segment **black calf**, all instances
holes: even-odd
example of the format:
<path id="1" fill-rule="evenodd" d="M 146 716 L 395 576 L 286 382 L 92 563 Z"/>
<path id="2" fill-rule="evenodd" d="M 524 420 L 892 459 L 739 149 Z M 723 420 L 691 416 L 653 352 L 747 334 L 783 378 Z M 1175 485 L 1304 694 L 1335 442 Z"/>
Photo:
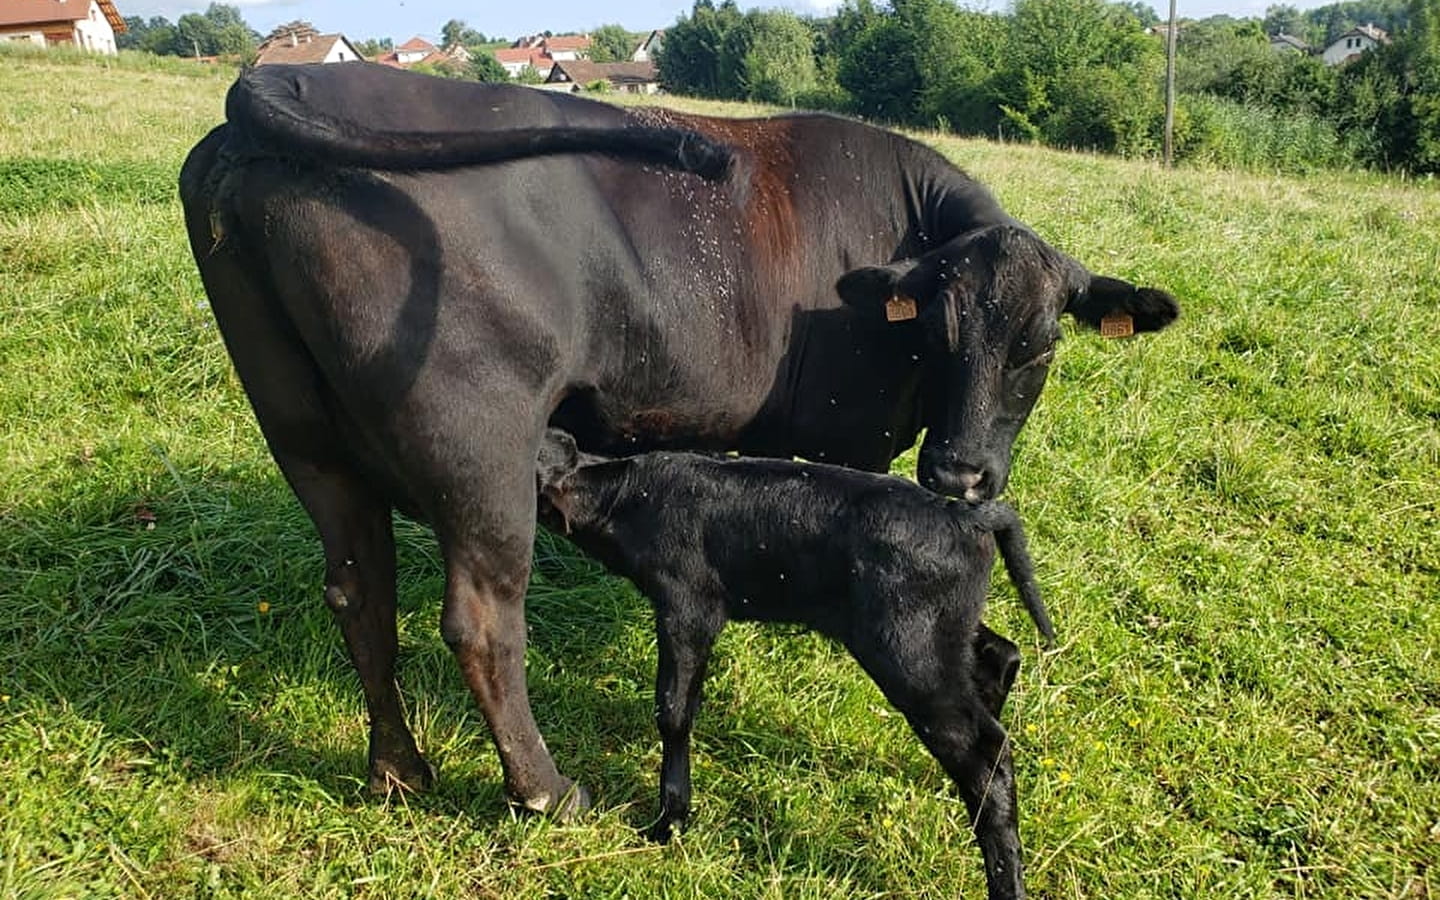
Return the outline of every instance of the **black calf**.
<path id="1" fill-rule="evenodd" d="M 541 518 L 644 591 L 656 609 L 659 652 L 656 716 L 663 743 L 661 811 L 651 835 L 663 842 L 690 814 L 689 737 L 712 644 L 728 619 L 803 623 L 844 644 L 961 788 L 984 859 L 990 900 L 1023 897 L 1013 771 L 1006 733 L 997 718 L 1019 666 L 1016 646 L 980 622 L 996 544 L 1035 624 L 1048 640 L 1053 632 L 1036 584 L 1019 522 L 1012 509 L 995 501 L 972 507 L 930 493 L 905 480 L 834 467 L 752 459 L 735 460 L 678 453 L 656 453 L 615 460 L 581 457 L 568 433 L 550 429 L 538 459 Z"/>

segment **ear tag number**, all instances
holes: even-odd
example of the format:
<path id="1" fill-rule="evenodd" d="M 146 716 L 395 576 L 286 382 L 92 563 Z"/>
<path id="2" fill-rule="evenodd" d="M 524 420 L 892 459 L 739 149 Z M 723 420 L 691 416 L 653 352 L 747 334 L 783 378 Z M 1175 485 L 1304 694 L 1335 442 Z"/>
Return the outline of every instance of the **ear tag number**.
<path id="1" fill-rule="evenodd" d="M 1134 321 L 1131 315 L 1124 313 L 1111 313 L 1100 320 L 1100 333 L 1103 338 L 1124 338 L 1134 335 Z"/>
<path id="2" fill-rule="evenodd" d="M 917 318 L 918 314 L 916 301 L 910 297 L 896 294 L 886 302 L 885 311 L 887 321 L 892 322 L 911 320 Z"/>

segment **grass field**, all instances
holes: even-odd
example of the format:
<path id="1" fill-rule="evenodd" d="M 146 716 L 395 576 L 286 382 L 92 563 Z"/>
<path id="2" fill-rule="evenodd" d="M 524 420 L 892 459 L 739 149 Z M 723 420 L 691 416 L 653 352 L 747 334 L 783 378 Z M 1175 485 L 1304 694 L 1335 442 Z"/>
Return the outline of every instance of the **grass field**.
<path id="1" fill-rule="evenodd" d="M 505 807 L 490 739 L 437 631 L 441 573 L 427 533 L 401 523 L 401 681 L 419 739 L 441 774 L 432 795 L 378 801 L 364 793 L 366 724 L 357 684 L 320 596 L 321 558 L 312 531 L 268 458 L 212 323 L 184 238 L 172 183 L 186 149 L 220 119 L 226 78 L 0 55 L 0 876 L 0 897 L 981 897 L 983 876 L 963 807 L 932 760 L 844 653 L 813 637 L 736 625 L 721 640 L 695 742 L 696 827 L 674 846 L 655 848 L 635 834 L 652 816 L 660 750 L 650 714 L 654 650 L 645 602 L 559 542 L 542 538 L 530 600 L 532 697 L 549 744 L 563 767 L 597 792 L 597 811 L 570 825 L 515 815 Z M 1024 514 L 1062 645 L 1046 655 L 998 574 L 989 621 L 1022 644 L 1025 666 L 1005 717 L 1015 744 L 1029 887 L 1041 898 L 1440 898 L 1440 188 L 1359 175 L 1281 178 L 1186 170 L 982 142 L 936 139 L 942 150 L 996 190 L 1011 211 L 1096 270 L 1170 288 L 1185 310 L 1170 332 L 1127 343 L 1069 332 L 1048 387 L 1018 444 L 1010 497 Z"/>

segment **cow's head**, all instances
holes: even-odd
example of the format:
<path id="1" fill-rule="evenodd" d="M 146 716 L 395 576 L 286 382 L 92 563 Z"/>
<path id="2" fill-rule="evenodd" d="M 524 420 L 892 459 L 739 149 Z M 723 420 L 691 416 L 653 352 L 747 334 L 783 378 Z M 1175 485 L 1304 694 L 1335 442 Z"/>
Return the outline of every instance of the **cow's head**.
<path id="1" fill-rule="evenodd" d="M 922 486 L 975 503 L 996 496 L 1007 482 L 1012 444 L 1045 382 L 1060 334 L 1059 316 L 1068 312 L 1084 326 L 1139 332 L 1160 330 L 1178 317 L 1178 305 L 1168 293 L 1094 275 L 1017 223 L 987 227 L 961 235 L 922 256 L 884 266 L 860 268 L 843 275 L 835 287 L 843 300 L 882 327 L 915 329 L 922 349 L 922 419 L 927 432 L 919 457 L 918 474 Z"/>

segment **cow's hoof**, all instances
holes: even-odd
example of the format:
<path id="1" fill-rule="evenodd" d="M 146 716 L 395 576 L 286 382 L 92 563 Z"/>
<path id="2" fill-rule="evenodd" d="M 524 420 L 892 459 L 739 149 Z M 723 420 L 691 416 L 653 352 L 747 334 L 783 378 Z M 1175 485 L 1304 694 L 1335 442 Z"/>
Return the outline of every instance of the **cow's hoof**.
<path id="1" fill-rule="evenodd" d="M 368 787 L 373 794 L 388 795 L 396 791 L 411 793 L 427 792 L 434 784 L 435 778 L 434 769 L 422 758 L 417 756 L 409 765 L 401 765 L 384 761 L 375 761 L 371 766 Z"/>
<path id="2" fill-rule="evenodd" d="M 512 803 L 516 806 L 530 812 L 547 815 L 561 822 L 571 821 L 589 809 L 593 803 L 590 793 L 578 783 L 565 779 L 563 789 L 557 794 L 542 794 L 527 798 L 513 798 Z"/>

